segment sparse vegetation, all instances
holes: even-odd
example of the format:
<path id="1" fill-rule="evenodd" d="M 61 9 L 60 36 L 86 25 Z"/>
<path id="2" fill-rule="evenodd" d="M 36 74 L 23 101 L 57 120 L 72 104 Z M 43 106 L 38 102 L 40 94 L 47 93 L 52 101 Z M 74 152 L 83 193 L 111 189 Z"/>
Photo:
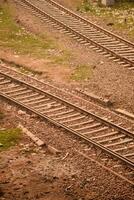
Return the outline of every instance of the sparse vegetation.
<path id="1" fill-rule="evenodd" d="M 14 49 L 19 55 L 19 53 L 28 54 L 33 54 L 40 53 L 44 50 L 50 48 L 54 48 L 54 46 L 48 37 L 45 41 L 34 35 L 32 35 L 28 33 L 22 28 L 17 25 L 12 18 L 10 14 L 10 10 L 8 6 L 3 6 L 5 7 L 0 7 L 0 42 L 1 46 L 8 47 Z"/>
<path id="2" fill-rule="evenodd" d="M 71 58 L 71 53 L 70 52 L 66 50 L 67 51 L 62 51 L 62 54 L 58 56 L 54 56 L 53 58 L 53 62 L 59 64 L 63 64 L 68 61 L 69 61 L 70 56 Z"/>
<path id="3" fill-rule="evenodd" d="M 21 137 L 21 130 L 17 128 L 13 128 L 15 129 L 0 130 L 0 151 L 5 150 L 16 144 L 17 144 Z"/>
<path id="4" fill-rule="evenodd" d="M 130 36 L 131 37 L 133 37 L 134 35 L 134 1 L 126 1 L 122 0 L 116 1 L 115 5 L 110 7 L 106 7 L 101 5 L 100 1 L 97 2 L 99 3 L 94 3 L 90 0 L 84 0 L 82 4 L 76 9 L 82 12 L 86 12 L 97 16 L 101 17 L 103 21 L 104 21 L 107 23 L 112 22 L 112 24 L 113 28 L 122 30 L 126 30 Z"/>
<path id="5" fill-rule="evenodd" d="M 89 79 L 90 79 L 92 72 L 91 66 L 85 65 L 79 65 L 75 70 L 73 74 L 71 75 L 71 79 L 77 81 L 85 81 Z"/>
<path id="6" fill-rule="evenodd" d="M 89 0 L 83 0 L 83 3 L 77 7 L 77 11 L 86 12 L 93 12 L 94 10 L 94 8 Z"/>
<path id="7" fill-rule="evenodd" d="M 68 59 L 66 51 L 62 51 L 62 56 L 61 54 L 55 55 L 51 54 L 51 51 L 56 50 L 54 51 L 58 51 L 58 46 L 55 42 L 55 41 L 50 38 L 46 35 L 45 34 L 38 36 L 35 35 L 28 32 L 23 28 L 18 25 L 14 20 L 11 15 L 10 8 L 9 8 L 6 3 L 4 6 L 0 6 L 0 46 L 14 50 L 18 55 L 20 54 L 33 56 L 37 58 L 48 58 L 52 60 L 52 62 L 58 62 L 56 61 L 63 63 L 63 60 Z"/>
<path id="8" fill-rule="evenodd" d="M 19 69 L 20 71 L 21 72 L 28 75 L 32 74 L 36 75 L 35 74 L 41 75 L 42 73 L 42 72 L 29 68 L 26 66 L 24 66 L 20 64 L 18 64 L 12 61 L 8 61 L 4 59 L 1 59 L 2 62 L 3 60 L 3 62 L 8 64 L 13 67 Z"/>

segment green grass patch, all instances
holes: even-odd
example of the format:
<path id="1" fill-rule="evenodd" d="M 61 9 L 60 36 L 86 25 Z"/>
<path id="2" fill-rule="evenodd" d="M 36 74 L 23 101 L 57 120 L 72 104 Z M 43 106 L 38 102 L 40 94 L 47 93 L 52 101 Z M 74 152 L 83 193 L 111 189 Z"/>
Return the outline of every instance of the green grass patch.
<path id="1" fill-rule="evenodd" d="M 58 46 L 53 39 L 52 39 L 45 34 L 43 34 L 39 36 L 37 36 L 28 32 L 23 28 L 16 23 L 13 18 L 11 14 L 13 11 L 12 12 L 6 3 L 4 6 L 0 7 L 0 46 L 14 50 L 18 55 L 28 55 L 33 56 L 37 58 L 52 59 L 52 62 L 56 61 L 54 62 L 62 63 L 64 59 L 65 61 L 67 58 L 68 60 L 66 51 L 64 51 L 62 56 L 60 55 L 56 56 L 50 53 L 52 51 L 50 50 L 58 51 L 59 47 Z"/>
<path id="2" fill-rule="evenodd" d="M 67 51 L 62 51 L 62 53 L 58 55 L 53 56 L 53 62 L 59 64 L 65 64 L 68 60 L 69 62 L 70 56 L 71 58 L 71 53 L 70 52 L 66 50 Z"/>
<path id="3" fill-rule="evenodd" d="M 131 8 L 129 9 L 134 8 L 134 1 L 132 0 L 119 0 L 117 1 L 116 1 L 114 5 L 113 4 L 112 8 L 115 9 L 125 10 Z"/>
<path id="4" fill-rule="evenodd" d="M 94 7 L 93 7 L 91 2 L 88 0 L 84 0 L 81 5 L 80 4 L 77 8 L 77 11 L 86 12 L 93 12 L 94 14 L 95 10 Z"/>
<path id="5" fill-rule="evenodd" d="M 41 38 L 26 32 L 26 31 L 17 24 L 15 22 L 12 17 L 10 13 L 11 13 L 10 8 L 6 5 L 2 7 L 0 7 L 0 46 L 5 47 L 11 48 L 11 49 L 15 50 L 17 54 L 29 54 L 36 55 L 39 57 L 47 56 L 46 55 L 46 50 L 49 49 L 54 48 L 54 44 L 47 36 L 43 36 L 46 38 L 44 40 Z"/>
<path id="6" fill-rule="evenodd" d="M 55 41 L 50 38 L 46 35 L 45 34 L 43 35 L 37 36 L 29 33 L 17 24 L 12 17 L 10 8 L 5 4 L 5 6 L 1 7 L 0 8 L 0 46 L 14 50 L 18 55 L 29 55 L 41 59 L 39 58 L 49 59 L 54 63 L 58 64 L 62 64 L 69 61 L 69 58 L 70 54 L 65 50 L 60 51 L 63 53 L 56 53 L 59 52 L 59 47 L 55 42 Z M 22 72 L 29 73 L 27 69 L 21 68 Z"/>
<path id="7" fill-rule="evenodd" d="M 13 128 L 15 129 L 1 130 L 0 131 L 0 151 L 5 150 L 16 144 L 17 144 L 21 137 L 21 130 L 17 128 Z"/>
<path id="8" fill-rule="evenodd" d="M 71 75 L 71 79 L 77 81 L 88 81 L 86 80 L 90 79 L 92 72 L 91 67 L 86 65 L 79 65 L 75 70 L 73 74 Z"/>

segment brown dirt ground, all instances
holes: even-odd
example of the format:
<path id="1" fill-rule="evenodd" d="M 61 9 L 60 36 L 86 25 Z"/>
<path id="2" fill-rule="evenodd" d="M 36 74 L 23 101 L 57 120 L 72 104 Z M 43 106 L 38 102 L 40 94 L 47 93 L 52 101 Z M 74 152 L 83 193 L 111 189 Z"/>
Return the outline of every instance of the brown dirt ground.
<path id="1" fill-rule="evenodd" d="M 53 155 L 45 149 L 43 150 L 37 147 L 24 135 L 23 136 L 19 144 L 6 151 L 0 153 L 0 200 L 69 200 L 132 200 L 134 191 L 132 187 L 119 179 L 80 156 L 75 154 L 73 151 L 73 147 L 75 143 L 71 140 L 64 139 L 64 143 L 59 137 L 59 134 L 63 132 L 45 123 L 45 127 L 42 132 L 45 130 L 44 138 L 45 142 L 53 143 L 63 151 L 64 155 L 59 156 Z M 1 57 L 2 57 L 36 70 L 43 71 L 41 78 L 48 79 L 52 82 L 60 85 L 61 86 L 67 87 L 69 83 L 72 87 L 86 87 L 91 90 L 104 96 L 110 94 L 112 98 L 122 105 L 128 104 L 127 108 L 132 110 L 133 93 L 130 94 L 129 90 L 133 92 L 132 87 L 133 83 L 132 74 L 126 70 L 107 61 L 100 56 L 93 60 L 92 56 L 96 57 L 96 54 L 93 52 L 81 54 L 81 51 L 85 52 L 85 48 L 78 45 L 67 37 L 53 30 L 50 26 L 44 25 L 37 19 L 30 15 L 25 10 L 19 9 L 16 17 L 20 19 L 21 23 L 29 30 L 37 34 L 45 30 L 50 36 L 55 37 L 58 42 L 65 48 L 69 49 L 73 49 L 73 60 L 71 64 L 64 69 L 59 66 L 53 66 L 49 60 L 40 60 L 27 56 L 16 56 L 13 51 L 0 49 Z M 97 66 L 90 81 L 85 83 L 74 83 L 68 78 L 73 71 L 76 64 L 88 64 Z M 16 127 L 21 120 L 18 120 L 17 111 L 10 106 L 0 101 L 1 110 L 6 114 L 5 118 L 0 124 L 0 128 L 5 128 Z M 34 132 L 35 128 L 30 122 L 31 118 L 28 118 L 26 125 Z M 65 160 L 62 159 L 70 149 L 71 152 Z M 101 61 L 106 62 L 104 69 L 100 61 Z M 52 69 L 44 68 L 45 65 L 49 66 Z M 36 126 L 36 131 L 38 134 L 38 124 Z M 115 72 L 109 69 L 114 67 Z M 121 85 L 119 91 L 115 91 Z M 48 142 L 51 133 L 52 137 Z M 105 79 L 106 75 L 109 81 Z M 128 76 L 131 79 L 128 81 Z M 37 124 L 38 122 L 35 118 Z"/>
<path id="2" fill-rule="evenodd" d="M 6 151 L 0 152 L 0 200 L 37 200 L 35 199 L 43 200 L 111 200 L 132 200 L 134 191 L 132 186 L 123 181 L 112 174 L 81 156 L 75 152 L 75 148 L 70 148 L 74 144 L 74 140 L 70 140 L 67 133 L 64 133 L 64 137 L 59 140 L 57 136 L 63 132 L 59 129 L 51 126 L 45 122 L 35 119 L 27 114 L 20 115 L 18 109 L 10 106 L 2 101 L 0 101 L 1 108 L 0 110 L 5 114 L 5 118 L 0 123 L 0 128 L 7 128 L 16 127 L 18 123 L 22 123 L 26 120 L 25 126 L 30 127 L 30 131 L 33 132 L 37 131 L 39 135 L 44 131 L 44 135 L 51 134 L 54 136 L 48 141 L 47 137 L 43 137 L 46 143 L 52 143 L 56 144 L 61 153 L 60 155 L 51 154 L 47 149 L 41 149 L 36 146 L 23 134 L 19 144 Z M 45 131 L 31 126 L 32 121 L 45 126 Z M 67 157 L 65 156 L 68 151 L 69 153 Z"/>
<path id="3" fill-rule="evenodd" d="M 18 22 L 22 25 L 28 30 L 36 34 L 41 34 L 39 33 L 45 32 L 49 37 L 54 39 L 60 45 L 62 50 L 65 49 L 71 53 L 70 57 L 69 62 L 64 63 L 64 65 L 57 64 L 53 64 L 50 60 L 40 59 L 34 58 L 29 55 L 21 56 L 17 56 L 12 52 L 6 49 L 4 52 L 1 48 L 1 57 L 12 61 L 12 60 L 18 63 L 29 67 L 30 69 L 37 70 L 44 72 L 41 78 L 48 79 L 55 84 L 59 84 L 59 87 L 63 87 L 73 89 L 77 88 L 86 90 L 104 98 L 109 98 L 114 104 L 115 108 L 119 107 L 127 110 L 130 112 L 134 112 L 134 86 L 133 88 L 134 83 L 133 72 L 111 61 L 96 53 L 92 50 L 81 45 L 80 45 L 67 36 L 55 30 L 52 26 L 40 21 L 40 20 L 32 15 L 26 10 L 21 7 L 17 7 L 15 17 Z M 70 76 L 74 73 L 78 65 L 88 65 L 90 69 L 90 75 L 88 79 L 80 82 L 76 81 L 70 79 Z"/>

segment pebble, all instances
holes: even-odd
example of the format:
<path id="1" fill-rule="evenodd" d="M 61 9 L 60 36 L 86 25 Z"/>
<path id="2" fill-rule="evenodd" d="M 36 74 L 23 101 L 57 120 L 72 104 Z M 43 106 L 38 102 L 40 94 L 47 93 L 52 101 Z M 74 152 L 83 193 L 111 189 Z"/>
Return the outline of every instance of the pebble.
<path id="1" fill-rule="evenodd" d="M 104 62 L 102 61 L 100 61 L 100 64 L 104 64 Z"/>
<path id="2" fill-rule="evenodd" d="M 34 156 L 38 153 L 33 153 L 30 155 Z"/>
<path id="3" fill-rule="evenodd" d="M 23 115 L 27 113 L 26 112 L 21 110 L 19 110 L 18 113 L 19 115 Z"/>

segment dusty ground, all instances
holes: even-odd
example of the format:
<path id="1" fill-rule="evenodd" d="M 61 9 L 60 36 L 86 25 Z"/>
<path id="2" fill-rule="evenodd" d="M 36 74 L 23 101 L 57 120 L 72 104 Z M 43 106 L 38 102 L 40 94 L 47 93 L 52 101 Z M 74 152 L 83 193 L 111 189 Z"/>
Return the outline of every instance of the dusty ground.
<path id="1" fill-rule="evenodd" d="M 5 117 L 0 123 L 0 129 L 5 128 L 17 127 L 19 123 L 23 123 L 32 132 L 43 138 L 45 142 L 53 145 L 61 151 L 60 155 L 51 154 L 47 149 L 41 149 L 37 147 L 23 134 L 19 144 L 6 151 L 0 152 L 0 200 L 37 200 L 92 200 L 132 200 L 134 192 L 132 186 L 122 181 L 113 175 L 76 153 L 74 149 L 84 145 L 86 145 L 79 141 L 79 146 L 77 140 L 73 138 L 61 130 L 50 125 L 45 122 L 39 121 L 35 116 L 31 117 L 28 115 L 21 116 L 18 111 L 18 110 L 0 101 L 0 108 L 5 113 Z M 65 67 L 61 69 L 61 66 L 57 64 L 52 65 L 51 60 L 39 59 L 27 55 L 19 56 L 9 49 L 0 48 L 0 56 L 8 60 L 13 61 L 30 69 L 39 71 L 44 73 L 39 78 L 46 80 L 62 87 L 71 89 L 77 87 L 82 88 L 82 87 L 99 94 L 103 96 L 108 96 L 117 102 L 117 105 L 126 106 L 127 110 L 134 111 L 133 104 L 133 86 L 134 82 L 132 73 L 125 69 L 106 60 L 101 56 L 97 55 L 92 51 L 80 46 L 67 37 L 52 29 L 52 27 L 45 25 L 22 9 L 18 9 L 16 19 L 25 26 L 27 30 L 31 31 L 37 34 L 42 32 L 46 32 L 57 40 L 63 48 L 74 51 L 71 55 L 70 63 L 65 64 Z M 74 73 L 76 65 L 87 65 L 91 66 L 91 76 L 89 80 L 85 80 L 79 83 L 70 79 L 70 75 Z M 84 52 L 88 50 L 88 54 Z"/>
<path id="2" fill-rule="evenodd" d="M 47 33 L 50 37 L 54 38 L 57 43 L 60 44 L 62 50 L 65 49 L 69 52 L 69 61 L 65 61 L 64 65 L 55 63 L 48 59 L 38 59 L 29 55 L 20 56 L 16 55 L 13 51 L 5 50 L 1 49 L 1 57 L 18 63 L 28 67 L 33 70 L 42 71 L 43 73 L 42 77 L 51 81 L 55 84 L 57 84 L 61 87 L 70 88 L 70 89 L 75 88 L 83 89 L 103 97 L 108 98 L 113 102 L 115 107 L 119 107 L 127 110 L 130 112 L 134 112 L 134 89 L 133 87 L 134 83 L 133 72 L 130 71 L 119 65 L 107 60 L 107 59 L 91 50 L 82 46 L 75 42 L 67 36 L 57 31 L 47 24 L 34 17 L 24 9 L 17 7 L 16 16 L 17 21 L 23 25 L 26 29 L 35 33 L 39 34 L 43 32 Z M 79 80 L 81 81 L 72 79 L 72 77 L 75 73 L 77 76 L 77 72 L 79 69 L 79 65 L 82 69 L 82 66 L 86 66 L 86 68 L 88 75 L 85 79 Z"/>
<path id="3" fill-rule="evenodd" d="M 67 186 L 66 185 L 68 181 L 66 177 L 70 176 L 73 171 L 69 166 L 65 167 L 60 164 L 56 157 L 47 152 L 44 148 L 42 151 L 34 145 L 24 134 L 19 144 L 13 147 L 6 151 L 0 153 L 0 199 L 10 200 L 14 199 L 18 200 L 25 199 L 45 199 L 49 200 L 54 199 L 56 200 L 61 199 L 65 200 L 70 199 L 64 190 Z M 1 126 L 0 128 L 7 128 L 16 127 L 16 123 L 13 124 L 12 121 L 14 119 L 14 115 L 13 118 L 7 114 L 5 119 L 0 122 Z M 8 120 L 8 125 L 6 124 Z"/>
<path id="4" fill-rule="evenodd" d="M 34 117 L 30 117 L 27 113 L 20 114 L 20 110 L 12 107 L 0 100 L 1 110 L 6 116 L 0 122 L 0 128 L 7 128 L 16 127 L 20 123 L 24 124 L 32 133 L 36 133 L 40 138 L 43 132 L 45 136 L 41 138 L 48 144 L 53 145 L 62 152 L 58 155 L 52 154 L 45 148 L 41 149 L 35 146 L 25 134 L 23 134 L 19 144 L 7 150 L 0 153 L 0 199 L 3 200 L 37 200 L 35 199 L 44 200 L 108 200 L 133 200 L 133 187 L 102 168 L 93 163 L 89 160 L 84 158 L 80 154 L 75 152 L 75 147 L 77 149 L 78 141 L 71 138 L 68 134 L 57 128 L 50 126 L 47 122 L 40 121 Z M 81 147 L 79 149 L 81 152 L 83 144 L 81 142 Z M 34 126 L 35 123 L 39 125 Z M 58 139 L 60 134 L 60 140 Z"/>

